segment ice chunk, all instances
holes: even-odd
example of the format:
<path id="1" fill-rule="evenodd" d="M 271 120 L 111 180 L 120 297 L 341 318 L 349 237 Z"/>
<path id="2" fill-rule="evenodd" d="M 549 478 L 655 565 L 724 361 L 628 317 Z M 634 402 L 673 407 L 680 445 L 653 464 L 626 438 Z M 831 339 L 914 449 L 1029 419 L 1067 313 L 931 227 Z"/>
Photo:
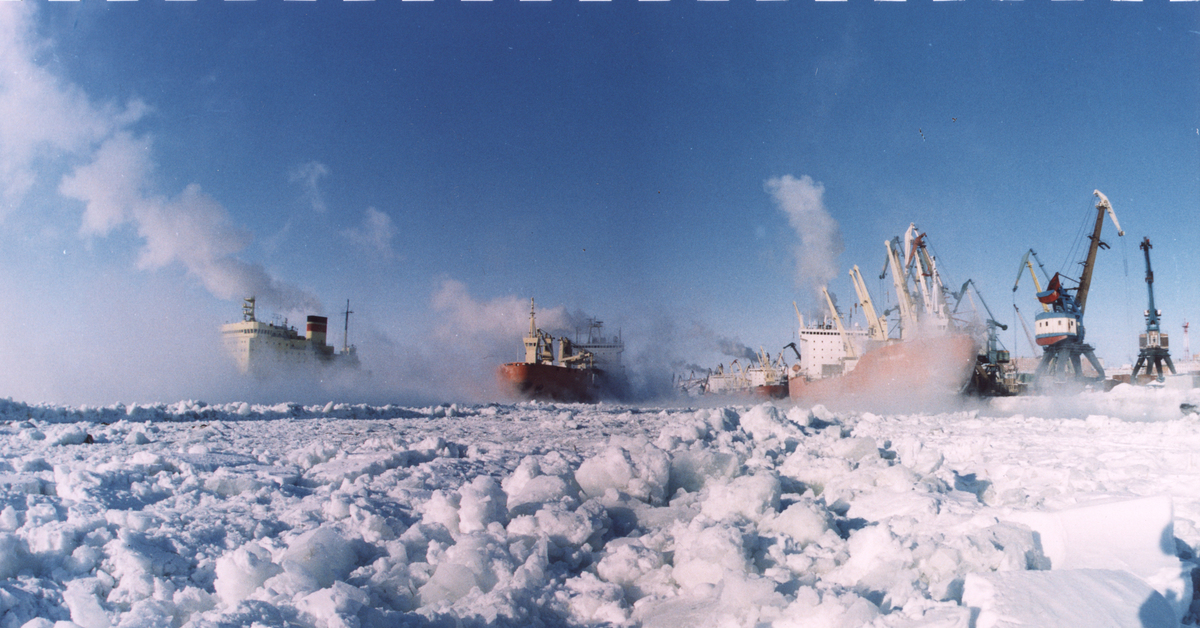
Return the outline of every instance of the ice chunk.
<path id="1" fill-rule="evenodd" d="M 723 520 L 739 515 L 754 522 L 762 519 L 764 515 L 777 513 L 780 507 L 781 489 L 779 479 L 774 474 L 764 473 L 755 475 L 738 477 L 727 483 L 714 485 L 709 488 L 701 510 L 703 514 L 716 520 Z"/>
<path id="2" fill-rule="evenodd" d="M 830 452 L 836 456 L 854 462 L 870 457 L 878 457 L 878 447 L 876 441 L 869 437 L 851 437 L 834 441 L 830 446 Z"/>
<path id="3" fill-rule="evenodd" d="M 1183 618 L 1193 597 L 1190 571 L 1175 555 L 1172 500 L 1168 495 L 1137 499 L 1091 503 L 1056 512 L 1026 512 L 1013 515 L 1014 520 L 1029 526 L 1039 535 L 1044 554 L 1050 561 L 1051 569 L 1124 569 L 1145 580 L 1174 605 L 1178 618 Z"/>
<path id="4" fill-rule="evenodd" d="M 95 590 L 99 583 L 95 577 L 69 581 L 62 595 L 65 604 L 70 611 L 71 621 L 83 628 L 110 628 L 111 624 L 110 618 L 101 606 Z"/>
<path id="5" fill-rule="evenodd" d="M 20 538 L 8 533 L 0 533 L 0 579 L 14 578 L 20 572 L 34 567 L 31 557 L 25 542 Z"/>
<path id="6" fill-rule="evenodd" d="M 370 597 L 361 590 L 343 582 L 337 581 L 331 586 L 312 593 L 302 598 L 297 605 L 298 609 L 314 618 L 316 625 L 347 628 L 360 625 L 356 615 L 362 607 L 370 603 Z"/>
<path id="7" fill-rule="evenodd" d="M 757 441 L 762 441 L 772 438 L 783 440 L 790 438 L 796 438 L 802 435 L 799 427 L 790 420 L 790 415 L 782 415 L 778 408 L 770 404 L 761 404 L 750 409 L 740 419 L 740 424 L 743 430 Z"/>
<path id="8" fill-rule="evenodd" d="M 410 453 L 406 451 L 355 454 L 342 458 L 337 458 L 314 464 L 309 471 L 309 477 L 315 481 L 322 483 L 332 483 L 344 480 L 352 481 L 362 475 L 373 476 L 378 475 L 390 469 L 405 466 L 409 463 Z"/>
<path id="9" fill-rule="evenodd" d="M 435 490 L 429 500 L 421 505 L 422 517 L 425 522 L 443 525 L 451 534 L 459 534 L 459 505 L 462 497 L 457 493 Z"/>
<path id="10" fill-rule="evenodd" d="M 447 549 L 430 580 L 420 588 L 419 593 L 422 605 L 426 606 L 443 601 L 453 602 L 466 596 L 477 587 L 481 593 L 487 593 L 500 582 L 508 580 L 512 576 L 515 565 L 505 546 L 500 539 L 488 533 L 477 532 L 463 537 L 454 545 Z"/>
<path id="11" fill-rule="evenodd" d="M 224 604 L 233 605 L 242 600 L 247 598 L 269 578 L 281 572 L 281 568 L 272 562 L 268 551 L 253 541 L 221 557 L 216 561 L 214 588 L 217 595 Z"/>
<path id="12" fill-rule="evenodd" d="M 675 530 L 676 544 L 673 575 L 678 584 L 686 590 L 692 590 L 701 585 L 718 583 L 730 573 L 743 575 L 750 568 L 743 535 L 737 528 L 727 524 L 708 525 L 698 520 L 693 520 L 692 524 L 685 528 L 681 525 Z"/>
<path id="13" fill-rule="evenodd" d="M 614 438 L 609 446 L 598 455 L 583 462 L 575 473 L 576 481 L 589 497 L 600 497 L 609 489 L 615 489 L 652 504 L 659 505 L 663 503 L 670 477 L 671 460 L 665 452 L 648 442 Z"/>
<path id="14" fill-rule="evenodd" d="M 789 537 L 801 546 L 805 546 L 822 537 L 831 527 L 831 523 L 829 513 L 812 502 L 800 502 L 792 504 L 777 516 L 764 519 L 763 526 L 767 531 L 771 531 Z"/>
<path id="15" fill-rule="evenodd" d="M 85 430 L 78 426 L 72 426 L 65 429 L 54 438 L 53 444 L 58 445 L 75 445 L 87 443 L 92 440 L 90 436 Z"/>
<path id="16" fill-rule="evenodd" d="M 561 598 L 565 597 L 572 616 L 582 618 L 587 625 L 626 625 L 628 616 L 624 601 L 623 590 L 617 585 L 601 581 L 593 574 L 586 572 L 565 582 L 565 591 L 559 594 Z"/>
<path id="17" fill-rule="evenodd" d="M 664 564 L 664 558 L 661 552 L 634 542 L 610 544 L 603 557 L 596 566 L 596 573 L 606 581 L 620 585 L 634 600 L 645 594 L 639 585 L 651 574 L 660 570 Z"/>
<path id="18" fill-rule="evenodd" d="M 492 522 L 505 523 L 507 518 L 506 505 L 507 498 L 498 482 L 490 476 L 477 476 L 471 483 L 463 485 L 460 489 L 460 503 L 458 511 L 459 521 L 458 525 L 461 532 L 466 533 L 483 530 Z"/>
<path id="19" fill-rule="evenodd" d="M 322 588 L 330 587 L 335 581 L 345 579 L 356 564 L 357 557 L 350 543 L 337 532 L 329 526 L 322 526 L 292 539 L 288 544 L 288 549 L 283 555 L 280 562 L 286 566 L 288 562 L 302 567 L 305 574 L 311 577 Z"/>
<path id="20" fill-rule="evenodd" d="M 670 480 L 668 493 L 673 496 L 679 488 L 689 492 L 696 492 L 703 488 L 705 484 L 711 481 L 731 478 L 737 471 L 740 465 L 736 455 L 714 451 L 710 449 L 682 450 L 673 452 L 671 461 Z"/>
<path id="21" fill-rule="evenodd" d="M 1068 569 L 1048 571 L 1010 571 L 967 575 L 962 602 L 977 614 L 975 628 L 1011 628 L 1046 625 L 1050 617 L 1055 628 L 1123 628 L 1134 626 L 1141 628 L 1175 628 L 1180 624 L 1172 607 L 1163 596 L 1135 575 L 1123 570 Z"/>
<path id="22" fill-rule="evenodd" d="M 568 478 L 552 475 L 540 475 L 520 484 L 521 490 L 516 493 L 510 493 L 507 499 L 507 508 L 511 516 L 533 513 L 545 503 L 561 502 L 573 507 L 579 503 L 579 490 L 577 484 Z"/>

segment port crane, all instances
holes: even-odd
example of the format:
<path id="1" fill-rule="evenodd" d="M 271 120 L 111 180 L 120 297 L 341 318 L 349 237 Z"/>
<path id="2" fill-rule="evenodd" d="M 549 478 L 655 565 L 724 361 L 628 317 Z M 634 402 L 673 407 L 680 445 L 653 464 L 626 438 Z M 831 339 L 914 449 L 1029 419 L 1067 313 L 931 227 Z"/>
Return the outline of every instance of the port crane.
<path id="1" fill-rule="evenodd" d="M 882 343 L 888 341 L 888 332 L 885 320 L 878 316 L 858 266 L 854 265 L 850 273 L 852 282 L 859 300 L 859 304 L 867 320 L 869 329 L 869 336 L 871 340 Z"/>
<path id="2" fill-rule="evenodd" d="M 1131 380 L 1136 383 L 1138 374 L 1145 365 L 1147 375 L 1154 374 L 1158 382 L 1164 381 L 1163 361 L 1173 374 L 1177 374 L 1168 351 L 1168 334 L 1160 332 L 1159 318 L 1162 312 L 1155 308 L 1153 285 L 1154 278 L 1150 258 L 1150 251 L 1152 245 L 1146 236 L 1139 247 L 1144 251 L 1146 267 L 1146 278 L 1148 293 L 1148 308 L 1145 313 L 1146 323 L 1146 332 L 1139 335 L 1139 355 L 1131 375 Z"/>
<path id="3" fill-rule="evenodd" d="M 999 339 L 998 330 L 1007 330 L 1007 326 L 996 321 L 973 279 L 968 279 L 958 292 L 951 292 L 955 299 L 954 311 L 957 312 L 958 307 L 965 296 L 974 306 L 974 299 L 969 292 L 969 288 L 974 288 L 975 294 L 987 315 L 986 323 L 987 331 L 986 352 L 977 356 L 976 363 L 970 386 L 980 394 L 999 395 L 1012 395 L 1012 390 L 1006 382 L 1005 365 L 1011 362 L 1010 352 L 1005 349 Z"/>
<path id="4" fill-rule="evenodd" d="M 1081 357 L 1087 359 L 1098 375 L 1097 380 L 1104 380 L 1105 373 L 1094 352 L 1094 348 L 1084 342 L 1085 334 L 1083 319 L 1097 254 L 1099 248 L 1110 248 L 1100 240 L 1105 214 L 1110 217 L 1120 236 L 1124 235 L 1108 198 L 1098 190 L 1094 190 L 1097 214 L 1087 256 L 1083 264 L 1083 271 L 1073 296 L 1062 284 L 1060 274 L 1056 273 L 1047 284 L 1046 290 L 1038 292 L 1037 297 L 1042 304 L 1050 306 L 1050 310 L 1037 314 L 1035 318 L 1036 342 L 1045 349 L 1035 375 L 1040 385 L 1045 377 L 1066 376 L 1069 368 L 1076 380 L 1083 380 Z"/>
<path id="5" fill-rule="evenodd" d="M 886 258 L 885 266 L 880 275 L 881 281 L 890 269 L 897 297 L 899 310 L 900 340 L 907 340 L 914 336 L 918 330 L 916 307 L 907 286 L 906 277 L 900 257 L 900 251 L 901 245 L 898 237 L 891 240 L 885 240 Z"/>
<path id="6" fill-rule="evenodd" d="M 1041 284 L 1028 257 L 1032 256 L 1042 270 L 1043 276 L 1047 275 L 1045 268 L 1038 257 L 1036 252 L 1032 248 L 1027 250 L 1023 256 L 1013 288 L 1013 292 L 1017 291 L 1021 277 L 1025 269 L 1028 268 L 1037 292 L 1042 292 Z M 1048 304 L 1042 303 L 1043 311 L 1047 312 L 1051 310 Z"/>

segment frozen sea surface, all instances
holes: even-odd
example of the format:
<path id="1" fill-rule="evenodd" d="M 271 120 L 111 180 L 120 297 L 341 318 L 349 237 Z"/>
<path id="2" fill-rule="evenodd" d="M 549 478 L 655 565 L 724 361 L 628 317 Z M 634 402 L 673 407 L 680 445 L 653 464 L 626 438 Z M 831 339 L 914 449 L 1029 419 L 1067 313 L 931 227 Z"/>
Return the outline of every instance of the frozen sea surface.
<path id="1" fill-rule="evenodd" d="M 1200 423 L 1179 404 L 1198 401 L 1190 391 L 1123 388 L 1105 394 L 1007 399 L 956 412 L 887 414 L 765 404 L 690 409 L 541 404 L 417 407 L 329 404 L 322 406 L 181 403 L 100 407 L 34 406 L 0 399 L 0 627 L 468 626 L 827 627 L 1174 626 L 1194 623 L 1192 563 L 1200 538 Z"/>

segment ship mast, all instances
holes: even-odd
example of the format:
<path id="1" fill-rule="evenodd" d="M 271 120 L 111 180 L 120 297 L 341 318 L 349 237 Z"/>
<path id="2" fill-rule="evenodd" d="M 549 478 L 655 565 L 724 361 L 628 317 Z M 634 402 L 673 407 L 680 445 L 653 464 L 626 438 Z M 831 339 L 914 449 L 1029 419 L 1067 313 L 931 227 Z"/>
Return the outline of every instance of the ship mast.
<path id="1" fill-rule="evenodd" d="M 535 316 L 535 306 L 534 299 L 530 299 L 530 324 L 529 333 L 523 340 L 524 345 L 526 352 L 525 363 L 534 363 L 538 362 L 538 353 L 539 335 L 536 327 Z"/>
<path id="2" fill-rule="evenodd" d="M 348 341 L 348 325 L 349 315 L 353 313 L 349 308 L 349 299 L 347 299 L 346 309 L 344 315 L 345 315 L 344 334 L 343 353 L 347 353 L 349 348 Z"/>

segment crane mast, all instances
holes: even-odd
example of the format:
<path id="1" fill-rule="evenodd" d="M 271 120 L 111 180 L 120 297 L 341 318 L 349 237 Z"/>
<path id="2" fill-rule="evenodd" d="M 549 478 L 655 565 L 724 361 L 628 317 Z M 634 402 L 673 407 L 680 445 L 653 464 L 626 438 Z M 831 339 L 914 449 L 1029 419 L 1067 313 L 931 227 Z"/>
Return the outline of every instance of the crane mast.
<path id="1" fill-rule="evenodd" d="M 841 318 L 837 310 L 827 289 L 822 286 L 822 291 L 835 322 L 836 327 L 844 346 L 845 354 L 848 360 L 856 360 L 858 356 L 848 336 L 842 323 Z"/>
<path id="2" fill-rule="evenodd" d="M 1145 365 L 1147 375 L 1154 373 L 1158 382 L 1164 381 L 1163 362 L 1173 374 L 1177 373 L 1168 352 L 1168 336 L 1160 331 L 1160 318 L 1161 312 L 1156 309 L 1153 288 L 1154 278 L 1150 258 L 1151 244 L 1147 236 L 1139 246 L 1144 252 L 1146 267 L 1146 280 L 1148 292 L 1148 308 L 1145 313 L 1147 331 L 1139 336 L 1139 356 L 1131 375 L 1131 380 L 1136 383 L 1138 374 Z"/>
<path id="3" fill-rule="evenodd" d="M 1093 234 L 1090 239 L 1090 246 L 1075 298 L 1080 314 L 1084 313 L 1098 249 L 1102 244 L 1100 237 L 1105 213 L 1109 215 L 1118 231 L 1118 236 L 1124 236 L 1116 217 L 1115 213 L 1107 197 L 1098 190 L 1094 190 L 1094 194 L 1099 200 L 1096 205 L 1097 215 Z"/>
<path id="4" fill-rule="evenodd" d="M 885 240 L 884 244 L 887 252 L 887 261 L 892 274 L 900 310 L 901 332 L 901 339 L 908 339 L 916 333 L 917 323 L 912 299 L 908 290 L 902 265 L 899 259 L 897 250 L 892 241 Z"/>
<path id="5" fill-rule="evenodd" d="M 1017 291 L 1021 276 L 1027 267 L 1034 283 L 1037 292 L 1042 292 L 1042 287 L 1036 273 L 1033 268 L 1032 263 L 1028 260 L 1031 254 L 1042 270 L 1045 274 L 1045 270 L 1036 253 L 1033 249 L 1029 249 L 1023 256 L 1021 263 L 1018 270 L 1018 274 L 1014 283 L 1013 292 Z M 1044 312 L 1050 312 L 1049 304 L 1041 303 Z"/>
<path id="6" fill-rule="evenodd" d="M 850 274 L 860 304 L 867 319 L 870 338 L 875 341 L 883 342 L 887 340 L 887 328 L 876 312 L 858 266 L 854 264 Z"/>

